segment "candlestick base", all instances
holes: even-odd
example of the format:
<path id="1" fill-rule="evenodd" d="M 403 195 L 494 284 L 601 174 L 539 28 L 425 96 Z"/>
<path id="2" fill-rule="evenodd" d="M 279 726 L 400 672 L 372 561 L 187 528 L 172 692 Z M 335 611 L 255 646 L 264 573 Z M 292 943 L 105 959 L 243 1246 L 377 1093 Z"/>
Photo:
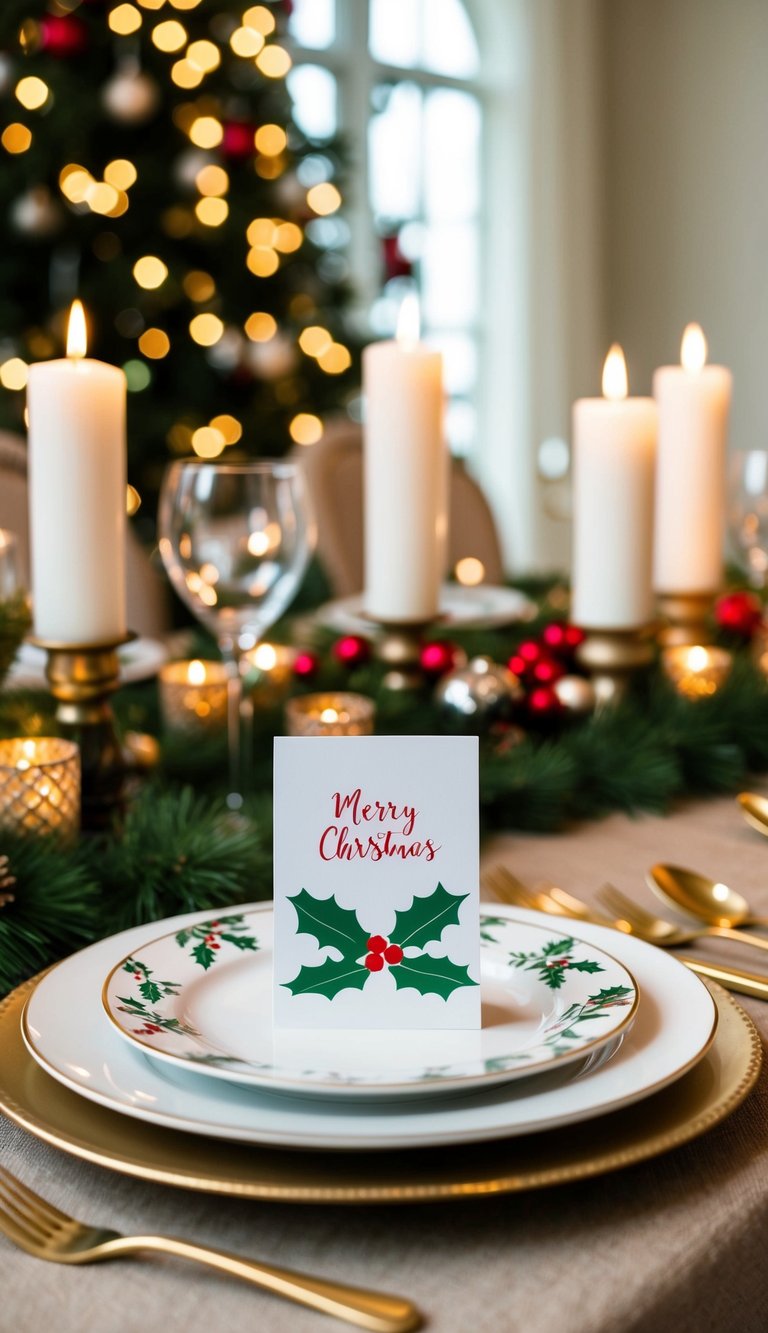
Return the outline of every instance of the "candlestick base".
<path id="1" fill-rule="evenodd" d="M 658 636 L 660 644 L 664 647 L 700 645 L 707 645 L 712 642 L 713 632 L 710 615 L 717 592 L 691 593 L 656 594 L 661 623 Z"/>
<path id="2" fill-rule="evenodd" d="M 654 647 L 651 635 L 653 627 L 641 627 L 632 629 L 600 630 L 585 629 L 585 639 L 576 652 L 577 661 L 589 674 L 595 693 L 597 710 L 616 704 L 626 695 L 633 675 L 647 668 L 653 660 Z"/>
<path id="3" fill-rule="evenodd" d="M 425 678 L 420 663 L 420 656 L 424 633 L 434 621 L 427 620 L 422 622 L 375 622 L 381 631 L 375 642 L 376 657 L 388 667 L 382 682 L 384 688 L 398 692 L 423 688 Z"/>
<path id="4" fill-rule="evenodd" d="M 117 736 L 109 696 L 119 687 L 119 668 L 118 647 L 137 637 L 129 632 L 125 637 L 109 643 L 78 645 L 56 643 L 35 638 L 30 641 L 47 652 L 46 675 L 52 695 L 57 701 L 56 718 L 62 734 L 78 744 L 81 754 L 82 776 L 82 806 L 81 825 L 84 830 L 97 830 L 107 827 L 122 803 L 126 769 L 123 751 Z"/>

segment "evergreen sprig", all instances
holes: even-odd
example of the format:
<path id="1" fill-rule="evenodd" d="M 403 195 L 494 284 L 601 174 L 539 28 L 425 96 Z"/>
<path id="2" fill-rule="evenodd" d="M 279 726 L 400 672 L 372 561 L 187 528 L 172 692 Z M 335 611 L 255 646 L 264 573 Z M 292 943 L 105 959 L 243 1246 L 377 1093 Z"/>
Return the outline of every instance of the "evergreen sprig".
<path id="1" fill-rule="evenodd" d="M 97 881 L 87 870 L 79 854 L 68 854 L 47 840 L 3 834 L 0 838 L 0 992 L 5 992 L 39 970 L 95 938 L 99 927 L 99 893 Z"/>
<path id="2" fill-rule="evenodd" d="M 0 685 L 1 685 L 16 655 L 18 649 L 31 624 L 31 618 L 28 600 L 25 592 L 21 590 L 0 602 Z"/>

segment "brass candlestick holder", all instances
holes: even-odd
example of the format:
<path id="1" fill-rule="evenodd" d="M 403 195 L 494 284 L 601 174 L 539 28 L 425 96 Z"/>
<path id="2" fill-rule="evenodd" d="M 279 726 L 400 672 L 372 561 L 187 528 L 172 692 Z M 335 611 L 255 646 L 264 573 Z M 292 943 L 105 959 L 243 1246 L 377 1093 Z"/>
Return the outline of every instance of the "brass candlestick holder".
<path id="1" fill-rule="evenodd" d="M 708 645 L 712 640 L 712 631 L 710 615 L 717 590 L 701 593 L 657 593 L 657 601 L 661 624 L 658 635 L 660 644 L 664 647 L 695 645 Z"/>
<path id="2" fill-rule="evenodd" d="M 388 667 L 382 682 L 385 688 L 397 692 L 419 689 L 424 685 L 424 674 L 421 667 L 420 658 L 424 634 L 434 620 L 407 622 L 381 622 L 368 616 L 380 631 L 374 643 L 376 657 Z"/>
<path id="3" fill-rule="evenodd" d="M 56 717 L 61 733 L 78 744 L 81 753 L 82 775 L 82 829 L 97 830 L 108 826 L 116 809 L 121 806 L 126 769 L 123 752 L 116 731 L 109 697 L 119 686 L 119 666 L 117 648 L 137 637 L 132 632 L 124 637 L 108 643 L 79 645 L 58 643 L 35 638 L 30 641 L 47 652 L 46 675 L 51 692 L 57 701 Z"/>
<path id="4" fill-rule="evenodd" d="M 635 673 L 648 668 L 653 661 L 654 649 L 651 626 L 631 629 L 585 629 L 585 639 L 576 652 L 577 661 L 589 674 L 595 693 L 597 710 L 612 705 L 620 701 L 626 694 L 632 677 Z"/>

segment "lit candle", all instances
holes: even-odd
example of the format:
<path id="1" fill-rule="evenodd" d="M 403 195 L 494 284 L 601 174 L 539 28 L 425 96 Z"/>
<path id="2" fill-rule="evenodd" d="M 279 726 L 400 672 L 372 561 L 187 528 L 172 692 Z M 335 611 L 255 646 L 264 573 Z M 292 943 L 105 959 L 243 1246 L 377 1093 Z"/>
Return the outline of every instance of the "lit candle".
<path id="1" fill-rule="evenodd" d="M 712 695 L 725 683 L 731 670 L 733 662 L 732 654 L 721 648 L 698 645 L 686 646 L 675 646 L 665 649 L 662 655 L 663 669 L 679 693 L 691 699 L 706 697 Z"/>
<path id="2" fill-rule="evenodd" d="M 606 359 L 603 374 L 603 398 L 577 400 L 573 413 L 573 462 L 574 512 L 572 594 L 572 620 L 591 629 L 634 629 L 651 621 L 654 610 L 651 583 L 654 474 L 658 409 L 651 398 L 627 398 L 627 373 L 622 349 L 614 344 Z"/>
<path id="3" fill-rule="evenodd" d="M 705 337 L 697 324 L 687 326 L 682 340 L 681 365 L 658 368 L 654 377 L 654 393 L 659 409 L 659 434 L 657 467 L 654 566 L 654 588 L 662 594 L 715 592 L 722 584 L 725 499 L 725 459 L 728 417 L 732 387 L 732 373 L 722 366 L 706 365 L 707 349 Z"/>
<path id="4" fill-rule="evenodd" d="M 20 738 L 0 741 L 0 832 L 40 836 L 53 836 L 65 843 L 71 843 L 78 833 L 80 812 L 80 751 L 75 743 L 61 739 L 44 737 L 31 739 Z"/>
<path id="5" fill-rule="evenodd" d="M 370 735 L 373 731 L 375 708 L 373 701 L 365 696 L 347 692 L 331 692 L 294 697 L 286 705 L 286 727 L 288 736 L 353 736 Z"/>
<path id="6" fill-rule="evenodd" d="M 209 734 L 217 729 L 224 731 L 227 720 L 228 674 L 222 662 L 196 660 L 167 663 L 160 671 L 160 702 L 164 725 L 168 731 Z"/>
<path id="7" fill-rule="evenodd" d="M 120 369 L 86 357 L 86 332 L 82 305 L 75 301 L 70 316 L 67 343 L 67 358 L 31 365 L 28 384 L 31 548 L 35 635 L 53 643 L 80 645 L 119 642 L 126 634 L 125 589 L 126 464 L 125 455 L 126 378 Z"/>
<path id="8" fill-rule="evenodd" d="M 364 445 L 365 473 L 365 609 L 372 618 L 387 623 L 428 622 L 437 615 L 446 554 L 448 465 L 443 426 L 442 356 L 418 342 L 418 307 L 415 297 L 404 300 L 396 339 L 370 345 L 363 352 L 363 378 L 366 406 Z"/>

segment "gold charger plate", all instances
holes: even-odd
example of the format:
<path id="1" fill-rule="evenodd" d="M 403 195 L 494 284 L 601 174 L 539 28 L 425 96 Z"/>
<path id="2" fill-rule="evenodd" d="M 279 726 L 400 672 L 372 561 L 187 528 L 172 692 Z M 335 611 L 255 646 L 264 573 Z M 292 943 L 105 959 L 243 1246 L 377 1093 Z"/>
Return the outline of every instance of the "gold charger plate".
<path id="1" fill-rule="evenodd" d="M 230 1143 L 152 1126 L 91 1103 L 48 1076 L 29 1055 L 21 1037 L 21 1013 L 38 977 L 20 986 L 0 1004 L 0 1111 L 31 1134 L 75 1156 L 139 1178 L 225 1195 L 300 1202 L 368 1203 L 421 1201 L 525 1190 L 587 1178 L 650 1158 L 687 1142 L 719 1123 L 745 1099 L 760 1071 L 763 1053 L 759 1036 L 747 1014 L 718 986 L 710 986 L 719 1013 L 715 1039 L 703 1059 L 676 1083 L 633 1106 L 573 1126 L 529 1136 L 451 1149 L 349 1154 L 290 1151 Z"/>

